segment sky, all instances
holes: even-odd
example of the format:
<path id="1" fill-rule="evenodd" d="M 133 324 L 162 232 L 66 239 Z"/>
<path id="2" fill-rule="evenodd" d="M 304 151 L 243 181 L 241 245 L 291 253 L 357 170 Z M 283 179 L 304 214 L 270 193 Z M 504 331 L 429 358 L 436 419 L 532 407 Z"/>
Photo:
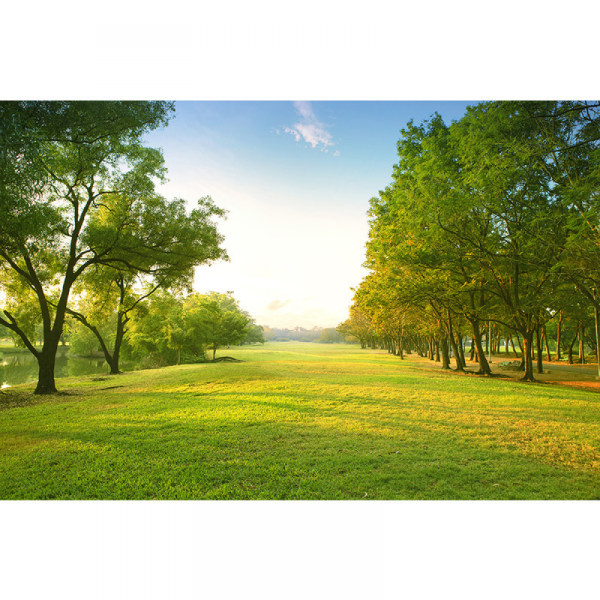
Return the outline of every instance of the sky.
<path id="1" fill-rule="evenodd" d="M 8 2 L 3 7 L 4 27 L 0 42 L 3 57 L 2 99 L 277 99 L 302 98 L 393 99 L 561 99 L 598 97 L 597 26 L 592 1 L 570 3 L 568 15 L 591 15 L 568 27 L 563 3 L 514 0 L 502 4 L 475 2 L 322 2 L 286 3 L 269 0 L 158 4 L 109 0 L 101 6 L 62 0 L 52 3 Z M 312 573 L 298 594 L 316 587 L 352 598 L 389 595 L 399 582 L 382 576 L 382 567 L 408 558 L 401 589 L 421 596 L 432 564 L 444 573 L 438 596 L 459 585 L 464 598 L 477 598 L 501 568 L 507 594 L 511 585 L 552 598 L 589 594 L 594 553 L 588 532 L 594 506 L 578 504 L 576 512 L 564 503 L 538 503 L 526 512 L 522 504 L 470 503 L 374 503 L 368 506 L 308 503 L 295 503 L 291 511 L 285 503 L 187 505 L 190 510 L 153 505 L 153 538 L 147 540 L 147 514 L 134 505 L 122 519 L 123 503 L 65 504 L 22 503 L 9 509 L 23 518 L 7 519 L 2 532 L 11 550 L 24 541 L 23 522 L 35 532 L 45 594 L 59 570 L 48 557 L 68 554 L 77 567 L 60 586 L 65 597 L 73 597 L 98 571 L 89 569 L 89 552 L 72 553 L 73 544 L 96 553 L 119 539 L 128 550 L 126 571 L 100 559 L 105 589 L 139 586 L 138 572 L 185 574 L 186 561 L 223 540 L 223 527 L 253 541 L 255 561 L 247 554 L 234 565 L 243 575 L 244 592 L 255 583 L 266 599 L 278 597 L 299 564 Z M 164 149 L 171 180 L 164 194 L 192 199 L 208 194 L 231 213 L 221 228 L 232 262 L 199 270 L 196 288 L 231 290 L 260 323 L 285 326 L 334 325 L 345 318 L 353 287 L 362 277 L 368 200 L 389 183 L 399 131 L 409 118 L 419 121 L 436 110 L 447 119 L 460 118 L 466 103 L 433 102 L 355 103 L 310 102 L 314 122 L 303 120 L 293 103 L 177 103 L 177 115 L 169 127 L 149 137 Z M 188 595 L 198 582 L 181 577 L 149 578 L 143 598 L 159 598 L 176 588 Z M 202 588 L 222 592 L 222 580 L 230 576 L 231 561 L 208 561 L 210 576 Z M 21 592 L 28 564 L 13 562 L 7 589 Z M 56 32 L 81 31 L 84 22 L 86 33 L 103 42 L 73 45 L 73 38 Z M 421 561 L 423 532 L 435 540 L 433 560 Z M 300 523 L 299 536 L 282 535 L 282 523 Z M 63 512 L 59 537 L 44 527 L 56 521 L 57 508 Z M 181 533 L 201 531 L 203 546 Z M 102 525 L 100 534 L 88 531 L 93 518 Z M 386 531 L 395 521 L 402 539 Z M 260 578 L 265 562 L 272 566 L 268 578 Z M 545 573 L 561 560 L 548 578 L 526 575 Z M 501 523 L 492 537 L 488 523 Z M 473 564 L 468 577 L 463 577 L 465 564 Z M 258 508 L 260 536 L 254 535 Z M 515 551 L 528 570 L 518 568 Z"/>
<path id="2" fill-rule="evenodd" d="M 368 230 L 367 212 L 370 199 L 390 183 L 400 131 L 410 119 L 420 122 L 438 111 L 446 122 L 461 118 L 470 102 L 296 101 L 177 101 L 175 116 L 167 127 L 147 135 L 146 142 L 163 150 L 170 180 L 159 189 L 167 198 L 184 198 L 192 205 L 198 198 L 209 195 L 216 205 L 227 210 L 227 219 L 218 223 L 230 261 L 197 268 L 194 287 L 198 292 L 233 292 L 240 305 L 261 325 L 285 328 L 334 327 L 347 318 L 353 292 L 367 272 L 363 267 Z"/>

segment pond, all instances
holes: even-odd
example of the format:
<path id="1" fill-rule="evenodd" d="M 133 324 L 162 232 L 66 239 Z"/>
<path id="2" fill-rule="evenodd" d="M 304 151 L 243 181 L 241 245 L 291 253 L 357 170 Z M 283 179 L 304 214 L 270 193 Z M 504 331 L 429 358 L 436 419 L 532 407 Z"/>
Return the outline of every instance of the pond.
<path id="1" fill-rule="evenodd" d="M 2 349 L 0 353 L 0 388 L 25 383 L 36 382 L 38 374 L 38 364 L 34 356 L 22 350 Z M 102 358 L 86 358 L 75 356 L 69 356 L 68 349 L 60 348 L 57 357 L 55 369 L 55 377 L 61 377 L 78 376 L 92 374 L 106 374 L 110 371 L 107 364 Z"/>

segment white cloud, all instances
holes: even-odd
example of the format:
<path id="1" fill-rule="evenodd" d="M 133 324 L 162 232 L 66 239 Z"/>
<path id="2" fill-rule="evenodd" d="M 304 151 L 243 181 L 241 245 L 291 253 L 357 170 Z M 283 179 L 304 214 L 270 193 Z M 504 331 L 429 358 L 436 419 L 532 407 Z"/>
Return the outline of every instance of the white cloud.
<path id="1" fill-rule="evenodd" d="M 284 131 L 287 133 L 292 135 L 295 136 L 296 141 L 300 141 L 301 137 L 299 133 L 296 130 L 286 127 Z"/>
<path id="2" fill-rule="evenodd" d="M 303 140 L 309 144 L 314 148 L 321 147 L 321 150 L 327 151 L 327 148 L 334 145 L 333 138 L 331 134 L 317 118 L 309 102 L 294 102 L 294 105 L 301 119 L 291 127 L 286 127 L 284 131 L 293 136 L 297 142 Z"/>
<path id="3" fill-rule="evenodd" d="M 290 303 L 291 301 L 288 299 L 284 300 L 274 300 L 270 302 L 267 306 L 267 310 L 270 311 L 276 311 L 284 307 Z"/>

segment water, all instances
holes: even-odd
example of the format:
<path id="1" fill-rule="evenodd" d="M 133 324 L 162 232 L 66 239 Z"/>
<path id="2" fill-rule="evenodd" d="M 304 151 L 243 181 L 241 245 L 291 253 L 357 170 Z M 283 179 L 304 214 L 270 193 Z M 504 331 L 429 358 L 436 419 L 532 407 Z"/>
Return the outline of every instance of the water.
<path id="1" fill-rule="evenodd" d="M 23 383 L 37 382 L 38 374 L 38 363 L 34 356 L 28 352 L 18 351 L 0 350 L 0 387 L 4 388 Z M 68 349 L 60 348 L 57 355 L 55 370 L 55 378 L 95 374 L 109 374 L 109 367 L 103 359 L 95 358 L 85 358 L 74 356 L 68 356 Z"/>

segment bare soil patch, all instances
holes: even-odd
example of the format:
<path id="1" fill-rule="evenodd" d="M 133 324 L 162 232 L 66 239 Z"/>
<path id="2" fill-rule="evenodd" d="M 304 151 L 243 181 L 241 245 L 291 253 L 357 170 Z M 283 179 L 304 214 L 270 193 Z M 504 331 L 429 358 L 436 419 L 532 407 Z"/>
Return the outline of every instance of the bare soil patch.
<path id="1" fill-rule="evenodd" d="M 539 374 L 534 370 L 534 376 L 538 383 L 549 384 L 584 390 L 600 394 L 600 382 L 597 378 L 597 368 L 595 364 L 577 364 L 569 365 L 563 362 L 553 362 L 543 361 L 544 374 Z M 522 378 L 522 372 L 514 368 L 514 362 L 520 361 L 513 357 L 493 356 L 491 366 L 493 376 L 518 381 Z M 409 355 L 410 360 L 419 368 L 435 370 L 441 370 L 441 363 L 436 362 L 416 355 Z M 467 360 L 467 367 L 464 376 L 476 376 L 478 362 Z M 508 365 L 505 363 L 513 363 Z"/>

